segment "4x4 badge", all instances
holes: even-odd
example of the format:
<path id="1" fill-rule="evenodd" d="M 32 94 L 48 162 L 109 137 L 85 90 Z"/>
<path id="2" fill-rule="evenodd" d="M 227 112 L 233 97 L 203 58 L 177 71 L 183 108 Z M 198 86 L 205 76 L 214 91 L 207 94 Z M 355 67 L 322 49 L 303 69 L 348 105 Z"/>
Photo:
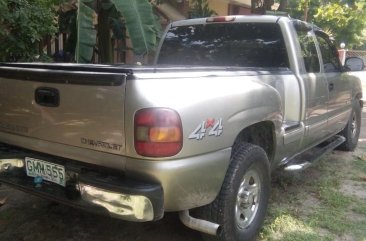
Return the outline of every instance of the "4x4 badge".
<path id="1" fill-rule="evenodd" d="M 208 136 L 220 136 L 223 132 L 222 118 L 217 119 L 217 120 L 213 118 L 209 118 L 206 120 L 201 122 L 196 128 L 189 136 L 189 140 L 190 139 L 202 140 L 206 135 L 206 134 L 208 130 Z"/>

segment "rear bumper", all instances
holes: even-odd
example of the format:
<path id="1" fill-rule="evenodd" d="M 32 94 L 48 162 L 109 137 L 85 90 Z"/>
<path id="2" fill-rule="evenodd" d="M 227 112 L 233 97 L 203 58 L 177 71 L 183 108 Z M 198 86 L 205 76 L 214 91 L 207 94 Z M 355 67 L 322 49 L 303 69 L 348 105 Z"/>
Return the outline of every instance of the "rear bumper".
<path id="1" fill-rule="evenodd" d="M 164 213 L 164 194 L 161 185 L 153 183 L 143 182 L 126 178 L 123 173 L 119 173 L 107 169 L 103 170 L 99 167 L 82 165 L 74 161 L 29 151 L 0 144 L 0 181 L 13 187 L 32 194 L 92 212 L 107 215 L 125 220 L 139 222 L 157 220 L 162 218 Z M 44 181 L 40 184 L 35 184 L 34 178 L 26 176 L 25 163 L 25 157 L 32 157 L 65 166 L 66 182 L 66 187 L 61 186 L 50 182 Z"/>

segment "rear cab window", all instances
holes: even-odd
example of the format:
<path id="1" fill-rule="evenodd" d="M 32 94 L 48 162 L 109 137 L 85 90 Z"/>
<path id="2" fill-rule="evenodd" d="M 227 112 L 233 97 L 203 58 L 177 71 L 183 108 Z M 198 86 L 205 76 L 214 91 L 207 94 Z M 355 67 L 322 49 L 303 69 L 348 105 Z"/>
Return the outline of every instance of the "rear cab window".
<path id="1" fill-rule="evenodd" d="M 182 65 L 223 66 L 248 67 L 289 67 L 288 57 L 282 33 L 279 25 L 275 23 L 216 23 L 214 24 L 207 24 L 173 27 L 168 31 L 162 45 L 157 63 L 159 64 Z"/>

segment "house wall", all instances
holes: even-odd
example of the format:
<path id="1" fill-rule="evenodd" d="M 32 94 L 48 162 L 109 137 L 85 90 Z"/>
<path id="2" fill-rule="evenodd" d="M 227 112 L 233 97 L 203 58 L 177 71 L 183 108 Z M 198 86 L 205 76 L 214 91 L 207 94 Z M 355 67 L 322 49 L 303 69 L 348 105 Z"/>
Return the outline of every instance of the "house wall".
<path id="1" fill-rule="evenodd" d="M 231 5 L 230 3 L 229 8 L 229 15 L 249 15 L 253 14 L 251 12 L 251 8 L 239 6 L 237 5 Z"/>
<path id="2" fill-rule="evenodd" d="M 217 13 L 217 15 L 223 16 L 224 15 L 228 15 L 229 13 L 229 6 L 228 2 L 220 0 L 208 0 L 209 6 L 209 7 Z"/>
<path id="3" fill-rule="evenodd" d="M 251 9 L 249 4 L 247 8 L 246 5 L 242 4 L 239 5 L 237 2 L 220 0 L 208 0 L 209 6 L 209 7 L 217 13 L 217 15 L 250 15 L 251 13 Z"/>

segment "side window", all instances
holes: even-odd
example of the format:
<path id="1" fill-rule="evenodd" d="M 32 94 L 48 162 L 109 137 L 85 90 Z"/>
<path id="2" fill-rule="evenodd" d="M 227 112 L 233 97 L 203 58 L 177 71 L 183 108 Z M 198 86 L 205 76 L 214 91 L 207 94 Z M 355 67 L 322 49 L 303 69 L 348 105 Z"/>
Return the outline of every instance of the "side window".
<path id="1" fill-rule="evenodd" d="M 335 46 L 330 40 L 327 36 L 321 36 L 325 34 L 320 32 L 315 34 L 318 41 L 322 56 L 324 68 L 324 72 L 337 72 L 341 71 L 341 65 L 339 59 L 337 50 Z"/>
<path id="2" fill-rule="evenodd" d="M 297 33 L 301 48 L 301 55 L 303 58 L 305 66 L 306 71 L 309 73 L 316 73 L 320 72 L 320 66 L 319 59 L 317 54 L 316 47 L 314 40 L 314 38 L 310 31 L 297 31 Z"/>

